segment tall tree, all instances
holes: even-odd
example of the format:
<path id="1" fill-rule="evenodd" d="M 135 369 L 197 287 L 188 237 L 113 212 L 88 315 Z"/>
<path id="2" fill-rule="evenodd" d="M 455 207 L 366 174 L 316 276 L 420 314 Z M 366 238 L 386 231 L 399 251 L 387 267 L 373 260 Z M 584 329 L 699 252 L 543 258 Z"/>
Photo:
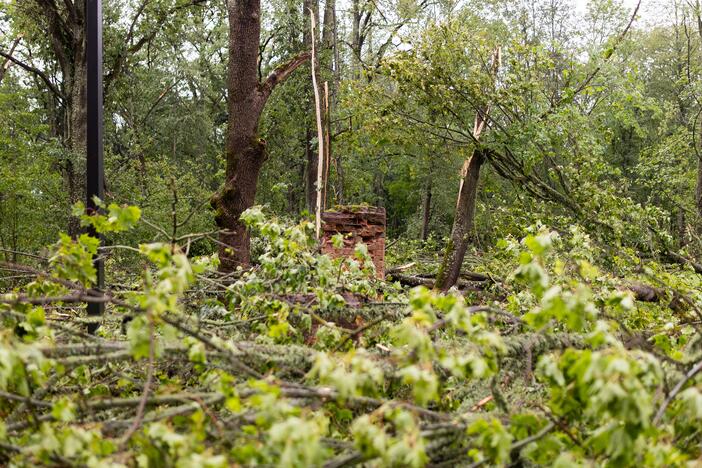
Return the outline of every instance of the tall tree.
<path id="1" fill-rule="evenodd" d="M 238 266 L 247 266 L 250 262 L 249 233 L 240 218 L 243 212 L 254 205 L 260 171 L 266 159 L 266 141 L 258 137 L 258 128 L 261 114 L 269 97 L 276 86 L 286 80 L 289 75 L 310 57 L 309 51 L 303 52 L 277 68 L 263 82 L 258 79 L 258 63 L 261 26 L 261 9 L 260 0 L 229 0 L 227 5 L 229 24 L 229 63 L 227 87 L 228 91 L 228 129 L 225 153 L 226 161 L 226 180 L 222 188 L 212 197 L 211 202 L 216 211 L 215 219 L 220 230 L 220 258 L 222 271 L 231 271 Z"/>
<path id="2" fill-rule="evenodd" d="M 697 212 L 698 217 L 702 219 L 702 157 L 697 151 L 697 173 L 695 197 Z M 697 31 L 700 38 L 702 41 L 702 11 L 699 0 L 696 0 L 694 7 L 694 13 L 697 24 Z M 701 129 L 699 138 L 702 142 L 702 131 Z M 694 133 L 699 129 L 693 128 Z M 700 113 L 702 114 L 702 109 L 700 109 Z M 699 128 L 702 129 L 702 124 Z"/>
<path id="3" fill-rule="evenodd" d="M 87 117 L 86 84 L 85 1 L 66 0 L 59 2 L 52 0 L 32 0 L 20 3 L 16 1 L 14 13 L 21 28 L 31 29 L 31 33 L 26 37 L 27 47 L 23 52 L 26 58 L 19 57 L 18 50 L 0 51 L 0 55 L 39 79 L 52 96 L 46 100 L 47 111 L 53 118 L 51 124 L 52 136 L 58 138 L 66 151 L 59 165 L 65 183 L 69 204 L 83 199 L 83 181 L 79 167 L 86 150 L 86 133 Z M 152 41 L 164 25 L 171 21 L 175 13 L 195 5 L 202 4 L 205 0 L 189 0 L 182 2 L 171 0 L 142 0 L 137 4 L 130 4 L 133 8 L 127 22 L 129 28 L 115 33 L 120 38 L 113 44 L 107 44 L 104 85 L 106 93 L 128 68 L 129 60 Z M 48 47 L 48 53 L 40 57 L 44 65 L 43 70 L 32 64 L 32 48 Z M 76 234 L 79 227 L 76 220 L 71 218 L 68 228 L 70 234 Z M 107 3 L 106 9 L 116 8 L 124 14 L 124 5 Z M 117 47 L 113 51 L 111 45 Z"/>

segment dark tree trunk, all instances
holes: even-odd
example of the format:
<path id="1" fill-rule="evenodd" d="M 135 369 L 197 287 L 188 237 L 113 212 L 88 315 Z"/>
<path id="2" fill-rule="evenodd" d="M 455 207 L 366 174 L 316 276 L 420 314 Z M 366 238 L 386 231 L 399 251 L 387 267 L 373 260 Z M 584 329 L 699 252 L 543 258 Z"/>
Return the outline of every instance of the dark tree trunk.
<path id="1" fill-rule="evenodd" d="M 335 14 L 335 0 L 326 0 L 325 5 L 323 18 L 322 47 L 325 50 L 331 50 L 333 46 L 333 41 L 335 33 L 335 26 L 334 22 Z"/>
<path id="2" fill-rule="evenodd" d="M 290 184 L 288 188 L 287 193 L 288 213 L 295 214 L 299 213 L 301 208 L 302 194 L 299 189 L 299 187 L 294 184 Z M 294 169 L 297 173 L 299 180 L 305 181 L 305 166 L 304 162 L 295 165 Z"/>
<path id="3" fill-rule="evenodd" d="M 352 19 L 351 45 L 352 59 L 352 73 L 355 79 L 360 75 L 361 43 L 361 26 L 362 12 L 360 6 L 360 0 L 353 0 L 352 5 L 352 11 L 351 15 Z"/>
<path id="4" fill-rule="evenodd" d="M 64 176 L 68 188 L 69 202 L 71 206 L 80 201 L 85 200 L 86 186 L 84 167 L 86 159 L 87 143 L 87 101 L 86 97 L 87 73 L 86 51 L 83 37 L 81 37 L 80 43 L 76 45 L 73 73 L 68 110 L 69 122 L 69 139 L 72 159 L 66 161 Z M 69 235 L 76 238 L 80 233 L 81 229 L 79 221 L 76 217 L 70 216 L 68 227 Z"/>
<path id="5" fill-rule="evenodd" d="M 675 220 L 674 232 L 677 232 L 678 246 L 680 249 L 684 248 L 687 242 L 686 239 L 686 228 L 685 213 L 682 209 L 678 209 L 676 213 Z"/>
<path id="6" fill-rule="evenodd" d="M 702 221 L 702 158 L 698 158 L 696 191 L 695 195 L 696 199 L 696 205 L 698 217 L 697 222 L 699 226 Z M 699 0 L 695 2 L 696 9 L 694 9 L 697 26 L 697 32 L 702 40 L 702 17 Z M 702 127 L 700 127 L 700 134 L 702 137 Z M 698 131 L 698 129 L 693 129 L 694 133 Z"/>
<path id="7" fill-rule="evenodd" d="M 215 219 L 220 230 L 220 270 L 228 272 L 239 266 L 246 266 L 250 263 L 249 234 L 239 216 L 254 204 L 260 171 L 266 158 L 265 142 L 257 136 L 260 117 L 267 100 L 276 85 L 282 82 L 301 64 L 309 58 L 308 52 L 301 54 L 274 70 L 264 83 L 258 81 L 258 61 L 261 21 L 260 0 L 229 0 L 228 5 L 229 31 L 228 105 L 228 129 L 225 153 L 226 159 L 226 180 L 223 187 L 210 200 L 216 211 Z"/>
<path id="8" fill-rule="evenodd" d="M 335 196 L 335 200 L 338 205 L 342 205 L 346 204 L 345 195 L 345 183 L 343 166 L 342 161 L 340 155 L 337 154 L 334 158 L 334 164 L 336 172 L 335 185 L 334 183 Z"/>
<path id="9" fill-rule="evenodd" d="M 62 90 L 65 95 L 64 103 L 65 107 L 64 111 L 57 114 L 65 116 L 65 124 L 61 126 L 64 146 L 69 150 L 68 155 L 60 164 L 62 174 L 70 206 L 85 199 L 84 165 L 87 148 L 87 102 L 86 98 L 87 62 L 85 38 L 85 2 L 75 2 L 73 8 L 62 17 L 54 4 L 45 0 L 35 0 L 47 20 L 48 30 L 53 51 L 56 56 L 64 78 Z M 76 237 L 80 234 L 81 228 L 77 218 L 69 216 L 67 228 L 69 236 Z"/>
<path id="10" fill-rule="evenodd" d="M 469 161 L 466 173 L 459 194 L 452 230 L 443 261 L 438 272 L 435 287 L 440 290 L 445 291 L 455 284 L 459 277 L 463 261 L 474 225 L 474 218 L 481 165 L 485 162 L 483 152 L 475 151 Z"/>
<path id="11" fill-rule="evenodd" d="M 327 188 L 329 178 L 330 166 L 334 157 L 332 146 L 333 137 L 332 112 L 336 105 L 336 99 L 338 88 L 338 63 L 335 49 L 337 32 L 336 27 L 336 0 L 326 0 L 324 10 L 322 36 L 321 44 L 322 62 L 322 69 L 325 71 L 324 76 L 325 85 L 324 83 L 324 121 L 325 139 L 324 143 L 325 157 L 325 173 L 324 202 L 328 201 Z M 338 193 L 340 185 L 336 182 L 333 192 L 335 196 Z M 340 204 L 337 196 L 336 202 Z M 339 175 L 337 172 L 337 180 Z"/>

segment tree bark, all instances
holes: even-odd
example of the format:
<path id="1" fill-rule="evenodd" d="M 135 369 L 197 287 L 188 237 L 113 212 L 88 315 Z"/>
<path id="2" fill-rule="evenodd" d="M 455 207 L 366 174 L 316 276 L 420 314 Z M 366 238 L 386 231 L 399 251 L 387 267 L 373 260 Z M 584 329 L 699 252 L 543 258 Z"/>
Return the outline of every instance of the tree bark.
<path id="1" fill-rule="evenodd" d="M 61 162 L 62 174 L 67 191 L 69 205 L 85 200 L 84 162 L 87 149 L 87 101 L 86 97 L 87 75 L 87 60 L 85 38 L 85 2 L 76 2 L 72 10 L 63 19 L 53 3 L 45 0 L 35 0 L 37 4 L 44 12 L 47 22 L 53 51 L 57 58 L 64 78 L 63 85 L 63 92 L 66 96 L 64 113 L 58 113 L 66 116 L 66 123 L 63 127 L 63 141 L 69 152 L 69 156 Z M 69 216 L 67 229 L 70 236 L 77 237 L 81 230 L 78 218 Z"/>
<path id="2" fill-rule="evenodd" d="M 260 171 L 267 157 L 265 141 L 257 136 L 261 113 L 273 89 L 309 58 L 309 53 L 302 53 L 274 70 L 263 83 L 258 80 L 258 60 L 261 24 L 260 0 L 228 0 L 229 33 L 228 104 L 228 128 L 225 152 L 226 162 L 226 180 L 223 186 L 211 199 L 211 204 L 216 211 L 215 219 L 220 230 L 220 271 L 231 272 L 238 266 L 246 266 L 250 264 L 249 233 L 240 218 L 242 213 L 254 204 Z"/>
<path id="3" fill-rule="evenodd" d="M 324 120 L 325 138 L 324 142 L 325 154 L 324 168 L 325 174 L 324 196 L 325 204 L 328 200 L 327 193 L 327 186 L 329 182 L 329 174 L 332 158 L 332 142 L 333 138 L 332 125 L 332 110 L 335 106 L 335 97 L 337 96 L 338 86 L 337 76 L 339 66 L 335 49 L 336 45 L 336 0 L 326 0 L 324 9 L 323 22 L 321 45 L 321 68 L 326 72 L 323 74 L 324 80 Z M 332 81 L 331 87 L 329 84 L 330 77 Z"/>
<path id="4" fill-rule="evenodd" d="M 331 50 L 334 42 L 335 28 L 334 20 L 335 18 L 335 0 L 326 0 L 324 9 L 322 33 L 322 48 L 325 50 Z"/>
<path id="5" fill-rule="evenodd" d="M 443 291 L 447 290 L 456 283 L 460 275 L 462 264 L 474 225 L 474 216 L 479 182 L 480 170 L 485 160 L 483 153 L 475 150 L 468 161 L 466 173 L 461 185 L 451 235 L 446 250 L 444 259 L 438 272 L 435 287 Z"/>

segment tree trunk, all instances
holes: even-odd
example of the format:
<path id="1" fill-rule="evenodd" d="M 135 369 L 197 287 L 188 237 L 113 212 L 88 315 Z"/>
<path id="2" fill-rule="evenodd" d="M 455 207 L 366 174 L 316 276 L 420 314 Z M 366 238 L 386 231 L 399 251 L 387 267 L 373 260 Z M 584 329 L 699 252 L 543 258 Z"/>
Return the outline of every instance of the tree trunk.
<path id="1" fill-rule="evenodd" d="M 676 222 L 674 233 L 675 232 L 677 233 L 678 245 L 680 249 L 684 248 L 686 244 L 686 230 L 685 213 L 683 209 L 678 209 L 675 216 Z"/>
<path id="2" fill-rule="evenodd" d="M 70 80 L 70 97 L 67 108 L 68 118 L 68 140 L 71 154 L 65 162 L 64 169 L 64 178 L 68 191 L 69 202 L 71 206 L 80 201 L 85 200 L 85 173 L 83 169 L 85 165 L 87 148 L 87 102 L 86 98 L 87 74 L 87 68 L 85 44 L 82 37 L 76 47 L 73 71 L 73 75 Z M 77 237 L 81 230 L 79 219 L 70 215 L 68 223 L 68 234 L 73 237 Z"/>
<path id="3" fill-rule="evenodd" d="M 316 186 L 318 162 L 317 153 L 313 147 L 312 142 L 314 133 L 311 122 L 308 122 L 305 134 L 305 146 L 306 174 L 305 180 L 306 186 L 306 206 L 308 211 L 313 214 L 316 213 Z M 311 50 L 313 40 L 317 41 L 318 37 L 312 37 L 310 11 L 315 18 L 315 23 L 318 24 L 318 16 L 319 6 L 317 0 L 303 0 L 303 45 L 306 50 Z M 305 85 L 305 97 L 308 113 L 311 118 L 314 114 L 314 95 L 311 81 Z"/>
<path id="4" fill-rule="evenodd" d="M 341 157 L 337 152 L 333 157 L 334 165 L 336 173 L 335 183 L 334 187 L 335 191 L 335 199 L 337 204 L 342 205 L 346 204 L 344 193 L 344 175 L 343 166 L 342 162 Z"/>
<path id="5" fill-rule="evenodd" d="M 327 193 L 331 158 L 331 121 L 330 102 L 328 82 L 324 82 L 323 109 L 323 127 L 324 143 L 323 147 L 324 151 L 323 172 L 323 184 L 322 191 L 323 209 L 327 208 L 328 197 Z"/>
<path id="6" fill-rule="evenodd" d="M 438 272 L 435 287 L 443 291 L 447 290 L 456 283 L 459 277 L 463 260 L 466 252 L 474 225 L 474 218 L 481 165 L 485 162 L 483 152 L 477 151 L 472 154 L 468 161 L 465 177 L 461 185 L 451 234 L 442 265 Z"/>
<path id="7" fill-rule="evenodd" d="M 360 77 L 360 71 L 361 37 L 360 39 L 361 31 L 361 24 L 362 12 L 359 4 L 361 0 L 353 0 L 352 5 L 352 18 L 351 47 L 351 65 L 353 78 L 357 78 Z"/>
<path id="8" fill-rule="evenodd" d="M 698 216 L 697 224 L 701 223 L 702 217 L 702 158 L 698 158 L 697 170 L 696 197 L 696 205 Z M 702 40 L 702 10 L 700 7 L 700 1 L 696 0 L 694 9 L 697 26 L 698 34 Z M 702 125 L 700 128 L 700 134 L 702 137 Z M 693 129 L 694 133 L 698 131 L 698 129 Z"/>
<path id="9" fill-rule="evenodd" d="M 485 154 L 479 149 L 474 149 L 470 157 L 465 160 L 461 173 L 461 177 L 455 214 L 452 230 L 443 261 L 437 273 L 435 288 L 445 291 L 452 287 L 456 282 L 460 274 L 462 264 L 474 226 L 475 207 L 481 167 L 485 160 Z M 486 125 L 488 116 L 490 112 L 490 104 L 476 113 L 473 131 L 473 138 L 477 141 L 480 137 Z M 492 57 L 492 73 L 495 80 L 501 63 L 501 47 L 496 47 Z"/>
<path id="10" fill-rule="evenodd" d="M 54 115 L 63 117 L 63 123 L 58 125 L 63 146 L 68 150 L 68 155 L 60 163 L 60 169 L 68 198 L 68 203 L 72 205 L 85 199 L 84 163 L 87 147 L 87 112 L 86 89 L 87 70 L 85 38 L 85 2 L 74 2 L 71 12 L 61 12 L 54 3 L 43 0 L 34 0 L 37 9 L 46 21 L 46 28 L 49 42 L 57 60 L 63 79 L 61 90 L 64 96 L 63 109 L 52 111 Z M 69 235 L 76 237 L 80 232 L 80 225 L 77 218 L 69 216 L 67 228 Z M 53 100 L 54 105 L 58 105 L 58 100 Z"/>
<path id="11" fill-rule="evenodd" d="M 335 0 L 326 0 L 325 5 L 323 18 L 322 39 L 322 50 L 332 50 L 334 42 L 335 30 L 335 26 L 334 22 L 335 16 Z"/>
<path id="12" fill-rule="evenodd" d="M 325 203 L 328 201 L 327 188 L 331 163 L 333 157 L 332 150 L 332 141 L 333 137 L 332 124 L 332 111 L 335 106 L 335 99 L 337 95 L 338 88 L 337 75 L 338 63 L 336 59 L 335 44 L 336 46 L 336 25 L 335 21 L 336 13 L 336 0 L 326 0 L 324 10 L 322 34 L 321 47 L 321 66 L 324 71 L 324 125 L 325 139 L 324 143 L 325 155 L 325 176 L 324 197 Z M 329 78 L 333 79 L 331 85 L 329 83 Z"/>
<path id="13" fill-rule="evenodd" d="M 226 159 L 226 180 L 223 188 L 212 198 L 212 204 L 216 211 L 216 222 L 221 231 L 219 253 L 222 271 L 232 271 L 238 266 L 245 266 L 250 263 L 249 234 L 240 217 L 245 210 L 253 206 L 259 174 L 266 156 L 265 143 L 257 138 L 258 123 L 263 106 L 259 103 L 257 69 L 260 35 L 260 0 L 233 0 L 228 2 L 229 36 L 228 103 L 229 113 L 227 138 L 225 151 Z"/>
<path id="14" fill-rule="evenodd" d="M 259 175 L 267 154 L 264 141 L 257 136 L 259 122 L 262 110 L 275 86 L 284 81 L 295 69 L 309 58 L 309 53 L 302 53 L 274 70 L 262 84 L 258 79 L 258 61 L 261 21 L 260 0 L 230 0 L 227 5 L 229 22 L 229 63 L 227 84 L 228 90 L 228 128 L 225 151 L 226 163 L 226 180 L 223 187 L 211 198 L 211 204 L 216 211 L 215 219 L 220 230 L 219 241 L 220 271 L 231 272 L 238 266 L 246 266 L 250 264 L 249 233 L 240 218 L 242 213 L 254 205 Z"/>

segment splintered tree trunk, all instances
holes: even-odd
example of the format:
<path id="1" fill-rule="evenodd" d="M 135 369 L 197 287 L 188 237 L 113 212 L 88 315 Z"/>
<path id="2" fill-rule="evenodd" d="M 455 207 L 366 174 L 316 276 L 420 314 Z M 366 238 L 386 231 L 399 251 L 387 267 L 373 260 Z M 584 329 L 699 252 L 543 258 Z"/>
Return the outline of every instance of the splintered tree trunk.
<path id="1" fill-rule="evenodd" d="M 316 215 L 316 235 L 319 240 L 321 233 L 321 216 L 323 209 L 324 163 L 325 161 L 323 128 L 320 91 L 317 83 L 316 50 L 316 22 L 314 16 L 314 12 L 310 11 L 311 19 L 311 30 L 313 34 L 311 67 L 312 79 L 315 101 L 315 110 L 317 126 L 318 146 L 318 166 L 316 184 L 316 207 L 315 211 Z"/>
<path id="2" fill-rule="evenodd" d="M 314 134 L 312 122 L 308 122 L 305 134 L 305 155 L 306 165 L 305 180 L 306 204 L 307 210 L 311 213 L 316 213 L 316 202 L 317 194 L 316 190 L 317 170 L 318 162 L 317 153 L 313 147 L 312 141 Z M 311 24 L 312 17 L 317 22 L 319 7 L 318 0 L 304 0 L 302 12 L 303 18 L 303 45 L 306 50 L 311 50 L 314 41 L 317 42 L 317 37 L 312 35 Z M 309 116 L 314 115 L 314 90 L 310 81 L 305 88 L 305 98 Z"/>
<path id="3" fill-rule="evenodd" d="M 300 65 L 309 59 L 309 53 L 302 53 L 274 70 L 264 82 L 259 82 L 257 64 L 259 49 L 261 22 L 260 0 L 229 0 L 227 7 L 229 22 L 229 64 L 227 84 L 228 88 L 228 131 L 225 151 L 226 161 L 226 180 L 223 187 L 211 198 L 211 204 L 216 211 L 215 219 L 220 231 L 220 271 L 229 272 L 240 266 L 246 266 L 250 263 L 249 234 L 240 218 L 243 212 L 254 205 L 259 175 L 267 154 L 264 141 L 257 136 L 260 117 L 267 100 L 276 85 L 282 82 Z"/>
<path id="4" fill-rule="evenodd" d="M 484 155 L 479 150 L 472 154 L 468 161 L 466 173 L 461 185 L 451 234 L 442 264 L 437 275 L 435 287 L 443 291 L 447 290 L 456 283 L 459 277 L 463 260 L 466 252 L 474 225 L 474 218 L 481 165 L 484 163 Z"/>
<path id="5" fill-rule="evenodd" d="M 444 258 L 436 277 L 435 288 L 445 291 L 455 285 L 459 277 L 463 261 L 474 225 L 474 218 L 480 170 L 485 160 L 485 154 L 480 149 L 472 151 L 471 156 L 465 160 L 462 170 L 457 202 L 451 235 L 446 249 Z M 473 131 L 473 136 L 476 141 L 480 138 L 490 112 L 490 106 L 488 105 L 476 114 Z M 501 48 L 497 47 L 492 56 L 492 67 L 493 77 L 496 79 L 501 61 Z"/>

